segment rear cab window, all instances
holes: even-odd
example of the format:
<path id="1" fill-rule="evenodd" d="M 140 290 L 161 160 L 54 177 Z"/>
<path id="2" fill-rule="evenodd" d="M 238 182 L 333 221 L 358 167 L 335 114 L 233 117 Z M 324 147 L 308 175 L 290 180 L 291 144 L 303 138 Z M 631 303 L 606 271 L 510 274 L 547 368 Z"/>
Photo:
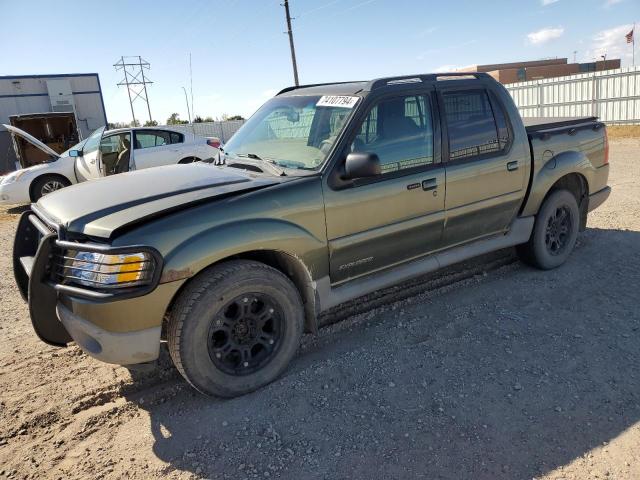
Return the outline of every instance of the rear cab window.
<path id="1" fill-rule="evenodd" d="M 449 161 L 482 157 L 486 155 L 497 155 L 509 148 L 511 137 L 504 112 L 496 100 L 490 101 L 489 93 L 484 89 L 443 92 L 444 108 L 444 119 L 448 128 L 449 151 Z"/>

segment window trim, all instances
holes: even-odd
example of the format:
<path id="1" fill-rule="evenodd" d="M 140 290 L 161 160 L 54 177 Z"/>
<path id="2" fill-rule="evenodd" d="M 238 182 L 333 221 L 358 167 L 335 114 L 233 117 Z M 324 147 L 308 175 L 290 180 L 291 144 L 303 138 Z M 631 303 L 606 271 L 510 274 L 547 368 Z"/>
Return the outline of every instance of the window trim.
<path id="1" fill-rule="evenodd" d="M 382 92 L 377 95 L 369 95 L 361 105 L 358 112 L 351 117 L 350 124 L 346 126 L 344 133 L 348 133 L 341 140 L 330 160 L 328 169 L 327 184 L 334 191 L 360 187 L 376 183 L 408 176 L 442 167 L 443 155 L 442 129 L 440 119 L 440 108 L 436 94 L 435 86 L 431 84 L 422 84 L 421 88 Z M 430 109 L 433 132 L 433 163 L 399 170 L 373 177 L 345 181 L 340 178 L 344 167 L 344 161 L 347 155 L 346 150 L 351 144 L 359 133 L 359 127 L 366 121 L 372 108 L 381 102 L 396 98 L 403 98 L 423 95 Z"/>
<path id="2" fill-rule="evenodd" d="M 468 85 L 457 87 L 437 88 L 437 94 L 440 110 L 441 128 L 443 133 L 442 146 L 442 163 L 454 165 L 500 157 L 509 155 L 513 145 L 513 129 L 511 124 L 511 120 L 502 102 L 492 90 L 483 85 L 474 87 Z M 496 107 L 502 111 L 509 134 L 509 142 L 507 146 L 498 152 L 489 152 L 478 155 L 456 159 L 450 159 L 450 153 L 449 132 L 444 99 L 444 94 L 451 92 L 459 93 L 472 92 L 478 91 L 483 91 L 487 96 L 494 120 L 496 132 L 496 138 L 498 139 L 499 134 L 494 112 Z"/>

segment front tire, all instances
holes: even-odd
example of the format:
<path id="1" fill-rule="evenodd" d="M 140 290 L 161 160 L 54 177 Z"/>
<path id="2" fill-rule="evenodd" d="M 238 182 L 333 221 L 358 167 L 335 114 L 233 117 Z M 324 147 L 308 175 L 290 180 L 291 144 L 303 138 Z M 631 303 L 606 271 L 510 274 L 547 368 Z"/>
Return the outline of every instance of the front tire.
<path id="1" fill-rule="evenodd" d="M 72 183 L 65 178 L 58 176 L 50 175 L 46 175 L 39 178 L 33 183 L 32 192 L 33 201 L 38 201 L 41 197 L 60 189 L 68 186 Z"/>
<path id="2" fill-rule="evenodd" d="M 169 318 L 168 333 L 169 352 L 178 370 L 191 385 L 204 394 L 225 397 L 233 397 L 253 391 L 275 380 L 286 368 L 297 351 L 303 330 L 303 307 L 299 293 L 291 281 L 278 270 L 258 262 L 242 260 L 234 260 L 211 267 L 192 280 L 178 298 Z"/>
<path id="3" fill-rule="evenodd" d="M 535 221 L 534 228 L 529 241 L 525 244 L 516 247 L 517 253 L 522 261 L 537 268 L 545 270 L 553 269 L 565 263 L 575 245 L 579 229 L 580 212 L 575 196 L 567 190 L 556 190 L 547 197 L 539 211 Z"/>

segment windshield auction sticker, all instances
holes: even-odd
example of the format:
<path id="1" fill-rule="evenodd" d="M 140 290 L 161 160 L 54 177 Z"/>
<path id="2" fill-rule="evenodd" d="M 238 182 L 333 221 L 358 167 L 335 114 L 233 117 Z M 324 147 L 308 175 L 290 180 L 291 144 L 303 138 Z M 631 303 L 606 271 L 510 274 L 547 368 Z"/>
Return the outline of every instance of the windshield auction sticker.
<path id="1" fill-rule="evenodd" d="M 319 100 L 316 105 L 318 107 L 332 107 L 353 108 L 358 101 L 359 97 L 351 96 L 322 96 Z"/>

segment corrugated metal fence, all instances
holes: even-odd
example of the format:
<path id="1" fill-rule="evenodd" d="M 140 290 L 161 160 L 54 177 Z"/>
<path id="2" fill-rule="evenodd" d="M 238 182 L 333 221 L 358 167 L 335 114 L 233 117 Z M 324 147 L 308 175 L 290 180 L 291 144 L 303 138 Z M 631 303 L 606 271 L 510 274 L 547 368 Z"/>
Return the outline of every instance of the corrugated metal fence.
<path id="1" fill-rule="evenodd" d="M 230 121 L 209 122 L 174 125 L 168 125 L 168 127 L 194 133 L 206 137 L 216 137 L 220 139 L 222 143 L 226 143 L 237 130 L 241 127 L 245 120 L 228 120 Z"/>
<path id="2" fill-rule="evenodd" d="M 640 66 L 574 75 L 509 84 L 505 86 L 510 93 L 523 117 L 555 117 L 598 116 L 603 121 L 609 124 L 640 124 Z"/>

